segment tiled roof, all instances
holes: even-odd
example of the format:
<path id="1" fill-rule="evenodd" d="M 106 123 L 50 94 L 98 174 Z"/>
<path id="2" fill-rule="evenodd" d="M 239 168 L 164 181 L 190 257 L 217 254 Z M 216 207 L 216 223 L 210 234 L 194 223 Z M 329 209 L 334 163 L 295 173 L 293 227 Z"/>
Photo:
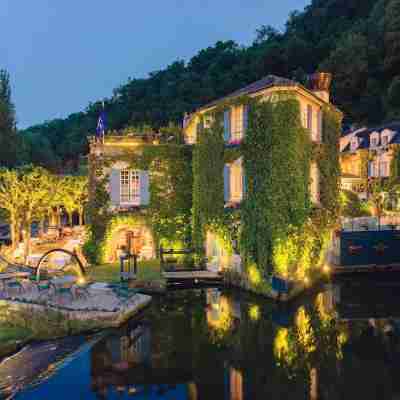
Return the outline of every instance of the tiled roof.
<path id="1" fill-rule="evenodd" d="M 273 87 L 285 87 L 289 86 L 296 87 L 300 87 L 308 92 L 315 97 L 320 101 L 322 100 L 318 97 L 311 91 L 302 86 L 301 84 L 293 80 L 288 79 L 273 75 L 269 75 L 244 87 L 235 91 L 228 95 L 219 99 L 213 101 L 200 108 L 200 110 L 209 108 L 214 106 L 223 100 L 236 97 L 245 95 L 249 95 L 268 88 Z"/>
<path id="2" fill-rule="evenodd" d="M 358 131 L 347 132 L 345 136 L 349 135 L 353 135 L 363 140 L 361 142 L 357 149 L 368 149 L 370 146 L 370 135 L 374 132 L 382 133 L 383 131 L 387 129 L 395 132 L 389 144 L 400 144 L 400 121 L 396 121 L 384 124 L 377 127 L 359 129 Z M 350 142 L 342 151 L 342 153 L 350 151 Z"/>

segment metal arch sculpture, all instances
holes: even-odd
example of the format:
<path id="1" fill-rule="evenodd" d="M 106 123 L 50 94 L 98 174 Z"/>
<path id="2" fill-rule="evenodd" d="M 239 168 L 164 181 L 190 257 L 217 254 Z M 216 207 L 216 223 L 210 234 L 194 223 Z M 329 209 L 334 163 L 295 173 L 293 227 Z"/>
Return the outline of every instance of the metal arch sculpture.
<path id="1" fill-rule="evenodd" d="M 60 249 L 52 249 L 48 251 L 44 254 L 43 255 L 38 262 L 36 269 L 36 280 L 40 282 L 40 270 L 43 260 L 50 254 L 54 252 L 62 252 L 67 254 L 76 259 L 77 262 L 79 267 L 79 272 L 81 276 L 85 276 L 86 272 L 82 262 L 79 258 L 75 252 L 72 252 L 68 250 L 59 248 Z"/>

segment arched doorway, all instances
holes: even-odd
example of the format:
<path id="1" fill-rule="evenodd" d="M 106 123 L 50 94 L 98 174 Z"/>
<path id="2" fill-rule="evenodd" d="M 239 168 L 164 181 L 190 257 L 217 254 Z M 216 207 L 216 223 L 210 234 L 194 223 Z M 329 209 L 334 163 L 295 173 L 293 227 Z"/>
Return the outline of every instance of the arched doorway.
<path id="1" fill-rule="evenodd" d="M 153 249 L 154 247 L 152 235 L 148 228 L 144 226 L 138 226 L 136 227 L 123 227 L 116 232 L 112 241 L 112 258 L 109 262 L 113 262 L 117 261 L 122 250 L 126 250 L 131 254 L 138 254 L 140 259 L 149 259 L 154 258 L 155 255 Z"/>
<path id="2" fill-rule="evenodd" d="M 117 262 L 122 251 L 130 251 L 131 254 L 138 254 L 140 259 L 145 260 L 155 258 L 155 245 L 152 232 L 145 219 L 132 216 L 117 216 L 109 223 L 102 246 L 102 262 L 107 263 L 113 263 Z"/>

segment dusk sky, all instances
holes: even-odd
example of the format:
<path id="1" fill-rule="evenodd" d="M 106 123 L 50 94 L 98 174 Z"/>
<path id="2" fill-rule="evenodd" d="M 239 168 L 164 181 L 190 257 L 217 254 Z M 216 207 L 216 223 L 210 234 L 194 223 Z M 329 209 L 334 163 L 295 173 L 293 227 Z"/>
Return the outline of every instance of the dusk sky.
<path id="1" fill-rule="evenodd" d="M 131 0 L 97 1 L 89 0 L 0 0 L 0 68 L 6 68 L 11 74 L 14 101 L 17 111 L 18 124 L 20 128 L 84 110 L 89 103 L 111 95 L 112 89 L 127 81 L 128 77 L 144 77 L 150 72 L 164 67 L 178 59 L 188 60 L 201 49 L 212 45 L 219 40 L 234 40 L 241 44 L 249 45 L 255 37 L 255 30 L 263 24 L 282 29 L 290 11 L 303 9 L 310 1 L 306 0 L 149 0 L 145 1 Z"/>

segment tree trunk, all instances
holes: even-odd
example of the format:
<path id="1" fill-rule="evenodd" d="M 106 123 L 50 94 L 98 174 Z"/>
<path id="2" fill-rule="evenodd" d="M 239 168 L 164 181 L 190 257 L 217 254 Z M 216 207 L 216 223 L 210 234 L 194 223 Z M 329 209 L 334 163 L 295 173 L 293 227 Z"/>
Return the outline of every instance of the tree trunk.
<path id="1" fill-rule="evenodd" d="M 31 220 L 28 218 L 24 225 L 24 261 L 26 264 L 27 259 L 30 254 L 31 250 Z"/>
<path id="2" fill-rule="evenodd" d="M 68 212 L 67 213 L 68 220 L 68 224 L 71 228 L 72 226 L 72 213 Z"/>
<path id="3" fill-rule="evenodd" d="M 62 216 L 61 209 L 59 208 L 57 208 L 57 226 L 59 229 L 62 225 L 62 223 L 61 216 Z"/>
<path id="4" fill-rule="evenodd" d="M 79 226 L 82 226 L 83 224 L 83 213 L 81 212 L 79 212 Z"/>
<path id="5" fill-rule="evenodd" d="M 39 237 L 43 237 L 44 233 L 45 225 L 45 218 L 43 218 L 39 223 Z"/>
<path id="6" fill-rule="evenodd" d="M 50 226 L 57 226 L 57 210 L 53 209 L 50 212 Z"/>
<path id="7" fill-rule="evenodd" d="M 20 240 L 20 223 L 15 215 L 11 215 L 10 220 L 10 227 L 11 247 L 13 252 L 16 249 L 19 244 Z"/>

